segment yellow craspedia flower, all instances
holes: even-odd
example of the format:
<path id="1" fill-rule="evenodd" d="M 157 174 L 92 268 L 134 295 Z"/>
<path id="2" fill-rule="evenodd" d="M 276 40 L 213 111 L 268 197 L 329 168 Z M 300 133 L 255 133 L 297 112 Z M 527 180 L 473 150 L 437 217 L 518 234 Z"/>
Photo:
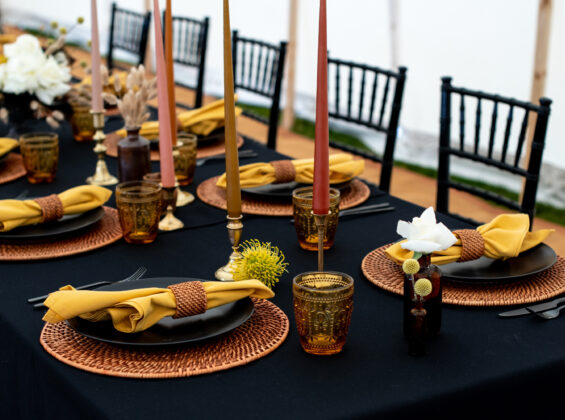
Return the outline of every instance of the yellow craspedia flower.
<path id="1" fill-rule="evenodd" d="M 90 47 L 92 46 L 92 41 L 90 40 L 87 41 L 87 46 Z"/>
<path id="2" fill-rule="evenodd" d="M 407 274 L 411 274 L 409 275 L 416 274 L 420 270 L 420 266 L 419 262 L 415 259 L 409 259 L 405 260 L 402 266 L 403 271 Z"/>
<path id="3" fill-rule="evenodd" d="M 64 35 L 65 34 L 67 33 L 67 29 L 63 27 L 62 26 L 59 30 L 60 34 Z"/>
<path id="4" fill-rule="evenodd" d="M 8 61 L 6 57 L 4 55 L 0 55 L 0 64 L 3 64 L 7 62 Z"/>
<path id="5" fill-rule="evenodd" d="M 422 279 L 417 280 L 414 285 L 414 290 L 417 295 L 424 297 L 428 295 L 432 292 L 433 287 L 431 282 L 430 280 L 426 278 L 422 278 Z"/>
<path id="6" fill-rule="evenodd" d="M 267 242 L 263 243 L 256 239 L 246 240 L 241 246 L 243 258 L 234 262 L 234 280 L 237 281 L 249 279 L 256 279 L 262 282 L 271 289 L 279 280 L 279 277 L 285 272 L 288 264 L 284 262 L 284 254 L 276 247 Z"/>
<path id="7" fill-rule="evenodd" d="M 80 24 L 84 23 L 84 19 L 85 21 L 84 17 L 81 16 L 77 18 L 77 23 Z"/>
<path id="8" fill-rule="evenodd" d="M 59 26 L 60 25 L 56 22 L 54 21 L 50 23 L 50 24 L 53 29 L 57 29 Z"/>

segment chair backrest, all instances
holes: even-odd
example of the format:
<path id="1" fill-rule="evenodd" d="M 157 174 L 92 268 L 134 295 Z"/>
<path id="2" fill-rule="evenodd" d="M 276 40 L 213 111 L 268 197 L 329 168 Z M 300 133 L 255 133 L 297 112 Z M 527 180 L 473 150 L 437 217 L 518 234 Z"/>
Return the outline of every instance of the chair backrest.
<path id="1" fill-rule="evenodd" d="M 144 14 L 118 8 L 116 3 L 112 3 L 109 44 L 107 59 L 107 65 L 109 70 L 115 67 L 114 60 L 114 50 L 117 49 L 130 53 L 136 57 L 136 65 L 143 64 L 146 52 L 151 11 Z"/>
<path id="2" fill-rule="evenodd" d="M 539 105 L 493 94 L 451 86 L 452 77 L 442 77 L 441 97 L 440 140 L 436 208 L 439 212 L 446 213 L 472 223 L 479 223 L 472 219 L 449 212 L 449 189 L 453 188 L 493 201 L 509 208 L 529 215 L 531 228 L 535 212 L 536 198 L 546 133 L 550 111 L 551 99 L 540 98 Z M 473 186 L 454 180 L 450 177 L 450 156 L 482 163 L 524 178 L 525 182 L 521 201 L 515 201 L 477 186 Z M 459 96 L 459 110 L 458 139 L 451 140 L 452 101 L 454 96 Z M 472 101 L 476 101 L 476 108 L 470 110 L 475 117 L 474 125 L 470 129 L 473 133 L 472 138 L 466 138 L 466 106 Z M 484 133 L 487 140 L 481 143 L 481 119 L 483 110 L 487 107 L 492 108 L 490 116 L 490 127 Z M 529 158 L 524 167 L 520 164 L 523 159 L 527 133 L 528 129 L 534 130 L 533 139 L 529 153 Z M 502 114 L 504 131 L 496 132 L 499 113 Z M 527 127 L 532 113 L 537 116 L 535 127 Z M 503 109 L 507 109 L 507 113 L 503 114 Z"/>
<path id="3" fill-rule="evenodd" d="M 373 66 L 328 57 L 328 87 L 330 96 L 329 113 L 330 118 L 341 120 L 361 125 L 385 134 L 386 138 L 384 150 L 381 156 L 370 153 L 353 146 L 335 142 L 330 139 L 332 147 L 342 149 L 381 163 L 381 170 L 379 188 L 386 192 L 390 192 L 391 175 L 394 162 L 394 153 L 407 70 L 406 67 L 399 67 L 397 72 L 383 69 Z M 391 101 L 391 91 L 393 92 Z"/>
<path id="4" fill-rule="evenodd" d="M 196 94 L 194 108 L 198 108 L 202 106 L 206 54 L 208 38 L 209 18 L 205 17 L 202 21 L 186 17 L 172 16 L 173 33 L 173 61 L 182 65 L 195 68 L 197 71 L 196 83 L 188 83 L 181 81 L 177 83 L 181 86 L 195 90 Z M 165 12 L 164 10 L 162 20 L 165 26 Z"/>
<path id="5" fill-rule="evenodd" d="M 240 37 L 236 29 L 232 34 L 232 51 L 234 74 L 234 89 L 243 89 L 272 100 L 268 121 L 260 116 L 248 112 L 244 114 L 268 125 L 268 133 L 267 146 L 272 149 L 276 148 L 277 131 L 280 109 L 280 98 L 281 94 L 287 43 L 281 41 L 279 45 L 270 44 L 262 41 Z"/>

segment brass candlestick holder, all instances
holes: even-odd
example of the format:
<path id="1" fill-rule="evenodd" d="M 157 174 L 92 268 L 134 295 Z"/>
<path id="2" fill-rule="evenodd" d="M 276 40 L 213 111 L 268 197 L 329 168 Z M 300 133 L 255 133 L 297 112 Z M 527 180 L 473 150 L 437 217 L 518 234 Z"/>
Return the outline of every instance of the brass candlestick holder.
<path id="1" fill-rule="evenodd" d="M 95 142 L 95 146 L 93 150 L 98 156 L 94 175 L 87 178 L 86 180 L 87 184 L 104 186 L 113 185 L 118 183 L 118 179 L 109 173 L 105 160 L 105 153 L 107 149 L 105 145 L 104 146 L 105 135 L 103 131 L 104 125 L 104 111 L 91 111 L 95 132 L 93 139 Z"/>
<path id="2" fill-rule="evenodd" d="M 237 217 L 233 217 L 227 216 L 228 222 L 227 226 L 230 242 L 232 246 L 232 251 L 227 264 L 220 268 L 215 273 L 215 279 L 222 281 L 233 281 L 234 266 L 234 262 L 243 258 L 243 257 L 239 251 L 239 246 L 241 238 L 243 226 L 241 215 Z"/>
<path id="3" fill-rule="evenodd" d="M 176 206 L 179 207 L 185 206 L 193 202 L 195 199 L 194 195 L 190 192 L 184 191 L 179 186 L 177 191 L 178 191 Z"/>
<path id="4" fill-rule="evenodd" d="M 316 214 L 312 212 L 318 232 L 318 271 L 323 273 L 324 262 L 323 251 L 323 247 L 324 237 L 328 221 L 328 216 L 330 213 L 324 215 Z"/>
<path id="5" fill-rule="evenodd" d="M 166 212 L 165 216 L 159 223 L 159 230 L 166 231 L 178 230 L 184 227 L 184 223 L 180 220 L 174 216 L 174 211 L 176 207 L 177 194 L 177 187 L 176 185 L 172 187 L 163 187 L 162 189 L 163 193 L 164 207 L 166 206 Z"/>

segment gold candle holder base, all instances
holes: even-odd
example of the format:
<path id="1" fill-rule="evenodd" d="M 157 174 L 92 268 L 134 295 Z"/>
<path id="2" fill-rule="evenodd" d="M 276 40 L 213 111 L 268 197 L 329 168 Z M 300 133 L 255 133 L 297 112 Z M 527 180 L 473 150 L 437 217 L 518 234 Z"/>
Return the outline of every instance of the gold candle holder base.
<path id="1" fill-rule="evenodd" d="M 97 161 L 94 175 L 87 178 L 86 183 L 93 185 L 105 186 L 117 184 L 119 179 L 110 174 L 104 159 L 105 157 L 106 147 L 103 143 L 105 139 L 105 134 L 103 133 L 104 123 L 104 111 L 97 112 L 91 111 L 95 132 L 93 139 L 95 142 L 95 146 L 93 150 L 97 155 L 98 159 Z"/>
<path id="2" fill-rule="evenodd" d="M 179 188 L 178 187 L 178 191 L 176 205 L 178 207 L 182 207 L 187 205 L 193 202 L 195 199 L 194 195 L 189 192 L 184 191 Z"/>
<path id="3" fill-rule="evenodd" d="M 233 275 L 235 267 L 235 261 L 242 259 L 243 257 L 239 250 L 239 246 L 241 238 L 243 226 L 242 220 L 242 216 L 233 218 L 227 215 L 228 222 L 227 226 L 230 242 L 232 245 L 232 253 L 230 254 L 228 263 L 218 269 L 215 273 L 215 279 L 222 281 L 233 281 Z"/>
<path id="4" fill-rule="evenodd" d="M 324 269 L 323 246 L 324 241 L 324 237 L 328 220 L 328 216 L 330 213 L 326 214 L 318 214 L 312 213 L 314 217 L 315 223 L 317 227 L 318 233 L 318 271 L 323 273 Z"/>
<path id="5" fill-rule="evenodd" d="M 174 216 L 174 210 L 176 206 L 177 195 L 176 192 L 176 187 L 163 187 L 163 195 L 166 207 L 166 213 L 164 218 L 160 221 L 158 226 L 159 230 L 166 231 L 171 231 L 180 229 L 184 227 L 184 223 L 180 220 Z"/>

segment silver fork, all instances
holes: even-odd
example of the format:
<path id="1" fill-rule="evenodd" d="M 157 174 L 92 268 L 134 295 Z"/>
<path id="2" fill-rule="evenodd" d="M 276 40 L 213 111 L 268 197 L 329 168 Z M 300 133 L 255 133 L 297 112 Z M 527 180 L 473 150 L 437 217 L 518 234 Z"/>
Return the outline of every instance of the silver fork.
<path id="1" fill-rule="evenodd" d="M 221 152 L 221 154 L 214 155 L 197 159 L 196 164 L 196 166 L 203 166 L 207 161 L 212 160 L 221 160 L 225 158 L 225 154 Z M 244 150 L 238 152 L 238 157 L 241 158 L 246 158 L 255 157 L 259 155 L 254 151 L 252 150 Z"/>
<path id="2" fill-rule="evenodd" d="M 101 281 L 77 287 L 77 290 L 91 289 L 110 284 L 127 282 L 137 280 L 141 278 L 147 271 L 146 267 L 141 266 L 132 274 L 126 278 L 118 281 Z M 35 303 L 34 308 L 40 308 L 44 306 L 43 301 L 48 297 L 48 293 L 47 295 L 39 296 L 27 299 L 27 302 L 31 304 Z"/>
<path id="3" fill-rule="evenodd" d="M 549 320 L 559 317 L 561 309 L 565 309 L 565 305 L 563 305 L 556 308 L 541 312 L 534 312 L 535 314 L 544 319 Z"/>

